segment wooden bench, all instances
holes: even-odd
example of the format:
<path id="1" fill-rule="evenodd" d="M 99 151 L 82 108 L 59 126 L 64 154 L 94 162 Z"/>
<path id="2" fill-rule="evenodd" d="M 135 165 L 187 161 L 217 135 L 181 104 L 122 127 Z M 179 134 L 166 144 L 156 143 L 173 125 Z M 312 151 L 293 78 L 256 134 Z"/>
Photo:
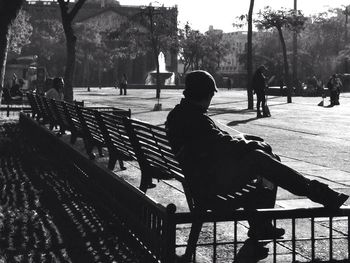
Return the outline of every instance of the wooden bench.
<path id="1" fill-rule="evenodd" d="M 113 170 L 118 159 L 120 168 L 123 170 L 125 169 L 123 161 L 132 160 L 136 160 L 136 157 L 128 135 L 123 121 L 125 114 L 111 114 L 107 112 L 95 111 L 95 116 L 100 127 L 103 136 L 109 153 L 108 169 Z M 130 118 L 131 113 L 129 109 L 129 112 L 125 115 Z"/>
<path id="2" fill-rule="evenodd" d="M 52 130 L 58 126 L 59 124 L 59 117 L 58 113 L 53 106 L 52 102 L 51 101 L 52 99 L 47 98 L 43 96 L 39 96 L 39 100 L 40 99 L 45 111 L 47 118 L 49 126 L 49 129 Z"/>
<path id="3" fill-rule="evenodd" d="M 64 102 L 62 102 L 67 122 L 69 123 L 69 131 L 71 132 L 70 139 L 70 143 L 73 144 L 76 142 L 77 138 L 83 138 L 83 127 L 77 111 L 76 109 L 76 105 L 72 103 Z"/>
<path id="4" fill-rule="evenodd" d="M 255 181 L 246 185 L 241 189 L 225 195 L 220 195 L 210 196 L 195 192 L 191 186 L 190 180 L 184 175 L 183 170 L 179 163 L 176 159 L 169 143 L 165 129 L 154 125 L 137 120 L 128 118 L 124 118 L 125 125 L 129 134 L 142 173 L 140 189 L 146 192 L 152 178 L 161 179 L 173 179 L 178 180 L 182 184 L 189 208 L 193 217 L 192 221 L 192 225 L 184 258 L 188 260 L 193 256 L 203 223 L 202 216 L 207 211 L 214 211 L 219 213 L 228 209 L 232 210 L 242 208 L 246 204 L 253 192 L 259 190 Z"/>
<path id="5" fill-rule="evenodd" d="M 41 98 L 42 96 L 35 94 L 34 96 L 37 106 L 38 104 L 39 116 L 39 120 L 38 118 L 39 123 L 44 124 L 48 124 L 50 120 L 49 119 L 48 112 L 47 112 L 43 103 L 43 100 Z"/>
<path id="6" fill-rule="evenodd" d="M 65 134 L 66 130 L 71 131 L 70 124 L 68 120 L 68 116 L 66 115 L 65 106 L 65 102 L 60 100 L 58 100 L 50 99 L 49 101 L 51 105 L 52 110 L 55 112 L 57 118 L 57 122 L 60 128 L 58 134 L 56 135 L 60 136 L 64 134 Z"/>
<path id="7" fill-rule="evenodd" d="M 40 117 L 40 110 L 33 93 L 32 92 L 28 92 L 27 95 L 28 102 L 31 108 L 31 112 L 32 118 L 34 118 L 38 120 Z"/>
<path id="8" fill-rule="evenodd" d="M 107 143 L 101 129 L 101 126 L 96 117 L 96 112 L 104 112 L 110 114 L 114 116 L 118 115 L 130 117 L 131 111 L 129 110 L 124 110 L 112 107 L 82 107 L 75 104 L 77 114 L 78 114 L 82 127 L 84 141 L 86 150 L 89 158 L 94 160 L 95 156 L 92 151 L 94 147 L 97 147 L 100 156 L 103 156 L 102 151 L 102 147 L 107 147 Z"/>

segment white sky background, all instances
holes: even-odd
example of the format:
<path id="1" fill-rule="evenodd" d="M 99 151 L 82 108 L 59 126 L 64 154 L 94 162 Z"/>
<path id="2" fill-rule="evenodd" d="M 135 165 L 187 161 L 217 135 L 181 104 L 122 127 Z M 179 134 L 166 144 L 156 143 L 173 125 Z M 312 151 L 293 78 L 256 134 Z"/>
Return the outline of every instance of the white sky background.
<path id="1" fill-rule="evenodd" d="M 199 30 L 202 32 L 208 31 L 209 25 L 213 25 L 215 29 L 221 29 L 225 32 L 231 32 L 235 30 L 232 26 L 235 17 L 248 13 L 250 0 L 160 0 L 156 1 L 144 0 L 119 0 L 121 5 L 149 5 L 152 1 L 152 5 L 156 5 L 163 4 L 170 7 L 178 4 L 178 18 L 181 27 L 188 21 L 193 29 Z M 350 0 L 297 0 L 297 8 L 303 11 L 304 15 L 307 15 L 317 13 L 328 10 L 330 8 L 342 7 L 342 5 L 350 5 Z M 268 5 L 275 9 L 282 7 L 290 9 L 294 7 L 294 0 L 255 0 L 254 13 L 257 13 L 261 9 Z"/>

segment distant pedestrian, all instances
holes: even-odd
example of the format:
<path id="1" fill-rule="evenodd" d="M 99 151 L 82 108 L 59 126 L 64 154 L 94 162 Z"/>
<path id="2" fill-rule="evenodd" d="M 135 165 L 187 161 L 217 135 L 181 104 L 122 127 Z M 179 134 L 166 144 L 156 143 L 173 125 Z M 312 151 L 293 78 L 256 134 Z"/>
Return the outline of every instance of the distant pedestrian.
<path id="1" fill-rule="evenodd" d="M 265 66 L 261 64 L 258 68 L 254 74 L 252 82 L 252 89 L 255 94 L 256 94 L 257 98 L 257 105 L 256 103 L 257 111 L 257 118 L 265 117 L 269 117 L 271 115 L 267 112 L 267 108 L 265 94 L 265 90 L 267 89 L 267 85 L 266 78 L 264 74 L 267 70 Z M 263 114 L 261 114 L 260 107 L 262 107 L 262 110 Z"/>
<path id="2" fill-rule="evenodd" d="M 343 86 L 338 74 L 333 74 L 329 80 L 327 84 L 327 87 L 330 93 L 330 104 L 329 106 L 331 107 L 335 105 L 340 105 L 339 100 L 339 98 L 340 92 Z"/>
<path id="3" fill-rule="evenodd" d="M 284 78 L 282 75 L 279 80 L 280 94 L 282 97 L 283 95 L 283 91 L 285 84 Z"/>
<path id="4" fill-rule="evenodd" d="M 120 95 L 124 95 L 122 94 L 126 95 L 127 93 L 127 84 L 128 84 L 127 80 L 127 76 L 124 72 L 123 74 L 120 82 Z"/>
<path id="5" fill-rule="evenodd" d="M 228 90 L 230 90 L 232 86 L 232 83 L 230 78 L 227 78 L 226 85 Z"/>
<path id="6" fill-rule="evenodd" d="M 52 86 L 45 94 L 46 97 L 52 99 L 59 100 L 63 100 L 63 93 L 64 81 L 62 77 L 55 77 L 52 82 Z"/>

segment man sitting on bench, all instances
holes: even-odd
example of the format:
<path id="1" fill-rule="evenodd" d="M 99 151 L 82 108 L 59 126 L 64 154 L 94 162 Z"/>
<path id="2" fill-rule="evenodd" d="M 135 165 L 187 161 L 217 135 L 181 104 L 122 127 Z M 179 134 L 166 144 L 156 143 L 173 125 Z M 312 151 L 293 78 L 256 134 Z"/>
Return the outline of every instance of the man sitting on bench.
<path id="1" fill-rule="evenodd" d="M 189 181 L 191 190 L 206 196 L 220 194 L 230 193 L 236 189 L 240 189 L 245 185 L 256 178 L 264 178 L 260 182 L 263 191 L 257 191 L 257 196 L 244 208 L 272 208 L 275 204 L 277 185 L 299 196 L 306 196 L 313 201 L 321 204 L 330 209 L 337 209 L 347 200 L 348 196 L 330 189 L 327 185 L 315 180 L 309 180 L 299 173 L 281 162 L 278 156 L 273 153 L 271 147 L 259 137 L 250 135 L 232 136 L 218 127 L 211 118 L 205 114 L 217 89 L 214 78 L 206 71 L 197 70 L 187 74 L 185 81 L 184 99 L 168 114 L 166 125 L 169 140 L 178 160 L 182 166 L 186 177 Z M 278 238 L 284 235 L 284 229 L 274 227 L 270 220 L 249 220 L 250 228 L 248 236 L 252 238 L 263 239 Z"/>

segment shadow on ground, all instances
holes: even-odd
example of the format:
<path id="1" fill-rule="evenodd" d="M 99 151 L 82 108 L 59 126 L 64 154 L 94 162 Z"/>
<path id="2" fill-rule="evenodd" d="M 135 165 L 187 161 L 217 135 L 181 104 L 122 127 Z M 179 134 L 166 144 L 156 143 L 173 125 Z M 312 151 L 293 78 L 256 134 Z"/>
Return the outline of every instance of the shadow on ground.
<path id="1" fill-rule="evenodd" d="M 96 205 L 89 197 L 85 195 L 79 185 L 71 180 L 74 174 L 69 167 L 63 167 L 59 164 L 45 158 L 32 146 L 22 141 L 23 137 L 20 133 L 17 125 L 12 124 L 0 126 L 0 243 L 0 262 L 145 262 L 143 252 L 129 245 L 126 239 L 120 237 L 124 235 L 117 226 L 113 224 L 114 218 Z"/>

